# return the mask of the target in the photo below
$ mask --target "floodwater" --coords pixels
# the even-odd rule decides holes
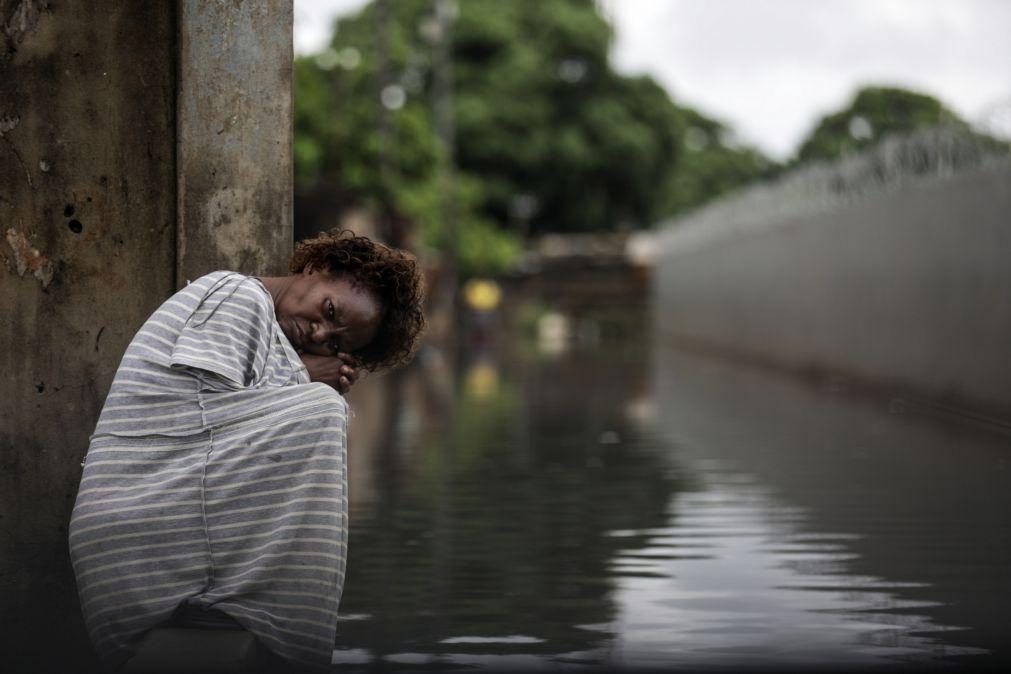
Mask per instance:
[[[838,381],[822,386],[683,353],[652,343],[647,329],[609,340],[605,329],[590,344],[548,353],[514,342],[477,348],[440,380],[438,359],[428,353],[413,373],[361,384],[351,448],[352,528],[334,671],[389,669],[563,670],[568,669],[891,670],[998,668],[1011,662],[1011,440],[995,431],[942,421],[900,402],[855,398]]]

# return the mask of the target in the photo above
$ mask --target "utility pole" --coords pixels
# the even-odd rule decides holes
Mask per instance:
[[[438,339],[441,343],[446,364],[455,362],[457,337],[456,300],[457,278],[458,222],[455,165],[455,125],[453,106],[452,32],[458,9],[455,0],[433,0],[433,63],[432,104],[437,138],[440,145],[439,176],[440,207],[443,232],[440,281],[432,312]],[[447,499],[440,499],[434,520],[435,538],[433,585],[438,598],[437,615],[442,616],[437,627],[444,630],[451,563],[454,555],[455,542]],[[445,411],[446,439],[443,448],[443,464],[440,468],[438,487],[441,494],[448,494],[451,465],[455,462],[457,450],[457,431],[455,385],[450,387],[449,405]],[[450,366],[449,373],[455,375],[455,367]]]
[[[452,54],[452,33],[458,10],[457,0],[434,0],[433,99],[433,106],[437,138],[442,149],[439,166],[439,178],[443,232],[442,274],[437,304],[441,310],[447,312],[448,327],[451,332],[455,314],[455,300],[457,280],[458,222],[455,163],[455,127],[453,91],[454,81]]]
[[[377,113],[377,138],[380,188],[382,199],[378,220],[379,237],[391,245],[399,248],[403,242],[395,240],[392,213],[393,192],[395,187],[394,172],[395,141],[392,129],[390,111],[384,99],[384,94],[392,83],[390,63],[390,44],[391,20],[389,0],[375,0],[374,11],[376,34],[376,83],[375,100]]]

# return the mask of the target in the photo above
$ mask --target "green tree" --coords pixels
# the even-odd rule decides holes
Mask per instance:
[[[797,161],[828,160],[862,149],[876,143],[888,134],[909,132],[917,128],[945,123],[966,126],[966,123],[933,96],[893,87],[866,87],[859,90],[852,101],[846,108],[822,117],[812,132],[802,143],[797,153]]]
[[[379,92],[375,8],[371,4],[355,16],[337,20],[331,45],[319,54],[296,58],[294,70],[295,109],[294,138],[296,198],[320,192],[336,195],[341,207],[362,206],[381,217],[410,221],[420,229],[423,242],[435,249],[443,246],[438,170],[441,148],[434,133],[427,90],[431,76],[431,47],[420,37],[429,3],[418,1],[391,3],[389,63],[395,79],[386,92]],[[456,209],[460,220],[461,270],[465,275],[478,272],[493,273],[508,266],[519,252],[519,237],[498,228],[476,208],[483,193],[482,182],[464,173],[458,181]],[[378,120],[384,114],[389,121],[388,137],[380,137]]]
[[[685,211],[755,180],[774,176],[781,168],[755,149],[739,146],[728,127],[689,108],[678,108],[684,130],[681,136],[683,150],[676,170],[668,173],[662,208],[664,212],[674,214]]]
[[[726,127],[689,108],[675,105],[666,92],[649,77],[625,77],[613,72],[607,56],[613,33],[591,0],[461,0],[453,32],[454,104],[459,195],[457,205],[463,272],[501,268],[518,251],[520,238],[528,234],[641,228],[768,173],[771,165],[760,153],[729,142]],[[427,243],[438,247],[442,242],[437,168],[442,150],[432,129],[432,0],[398,0],[389,6],[386,110],[380,107],[376,5],[370,3],[357,14],[337,20],[330,47],[320,54],[295,60],[295,135],[296,187],[302,192],[325,189],[377,210],[395,213],[418,224]],[[378,133],[381,115],[388,115],[387,136]]]
[[[718,141],[707,147],[686,152],[684,135],[696,124],[709,128],[723,127],[697,112],[674,105],[667,93],[649,77],[624,77],[611,70],[608,53],[613,31],[590,0],[569,0],[505,2],[498,0],[467,0],[462,3],[456,37],[455,60],[457,74],[459,163],[463,171],[479,176],[486,188],[481,210],[498,223],[509,223],[536,233],[551,231],[592,231],[648,227],[662,217],[695,206],[724,191],[763,175],[769,162],[756,160],[754,151],[738,149]],[[684,184],[693,180],[685,174],[701,167],[707,172],[706,179],[695,181],[693,189],[671,194],[680,175]]]

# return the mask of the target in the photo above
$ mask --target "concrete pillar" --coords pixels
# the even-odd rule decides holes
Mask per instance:
[[[221,267],[256,273],[283,270],[291,245],[291,2],[176,2],[0,0],[0,308],[4,313],[0,335],[0,539],[0,633],[4,638],[0,668],[5,671],[91,671],[96,665],[84,632],[67,550],[66,527],[90,436],[124,348],[146,317],[185,280]]]
[[[211,271],[225,268],[248,273],[284,273],[292,244],[292,112],[291,89],[292,65],[292,1],[209,2],[205,0],[179,0],[179,14],[178,176],[178,231],[177,286]]]

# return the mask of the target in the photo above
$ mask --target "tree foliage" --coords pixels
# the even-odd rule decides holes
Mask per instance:
[[[797,161],[830,160],[875,144],[888,134],[909,132],[921,127],[942,124],[953,124],[967,126],[964,121],[935,98],[928,95],[894,87],[866,87],[859,90],[850,104],[842,110],[824,116],[816,125],[813,131],[802,143],[797,153]]]
[[[457,206],[463,267],[493,269],[518,250],[518,240],[527,234],[643,228],[769,172],[771,164],[758,152],[734,145],[726,128],[698,112],[674,104],[666,92],[649,77],[625,77],[613,71],[607,58],[613,31],[590,0],[461,0],[452,38],[456,166],[459,179]],[[330,47],[320,54],[295,59],[295,150],[297,190],[330,189],[377,210],[387,209],[418,223],[428,244],[439,246],[442,239],[438,166],[443,152],[434,130],[432,107],[433,63],[432,0],[388,1],[389,21],[383,30],[373,2],[356,14],[336,21]],[[386,109],[381,104],[378,48],[383,35],[388,35]],[[494,252],[469,260],[482,247]],[[388,132],[379,133],[385,118]]]

